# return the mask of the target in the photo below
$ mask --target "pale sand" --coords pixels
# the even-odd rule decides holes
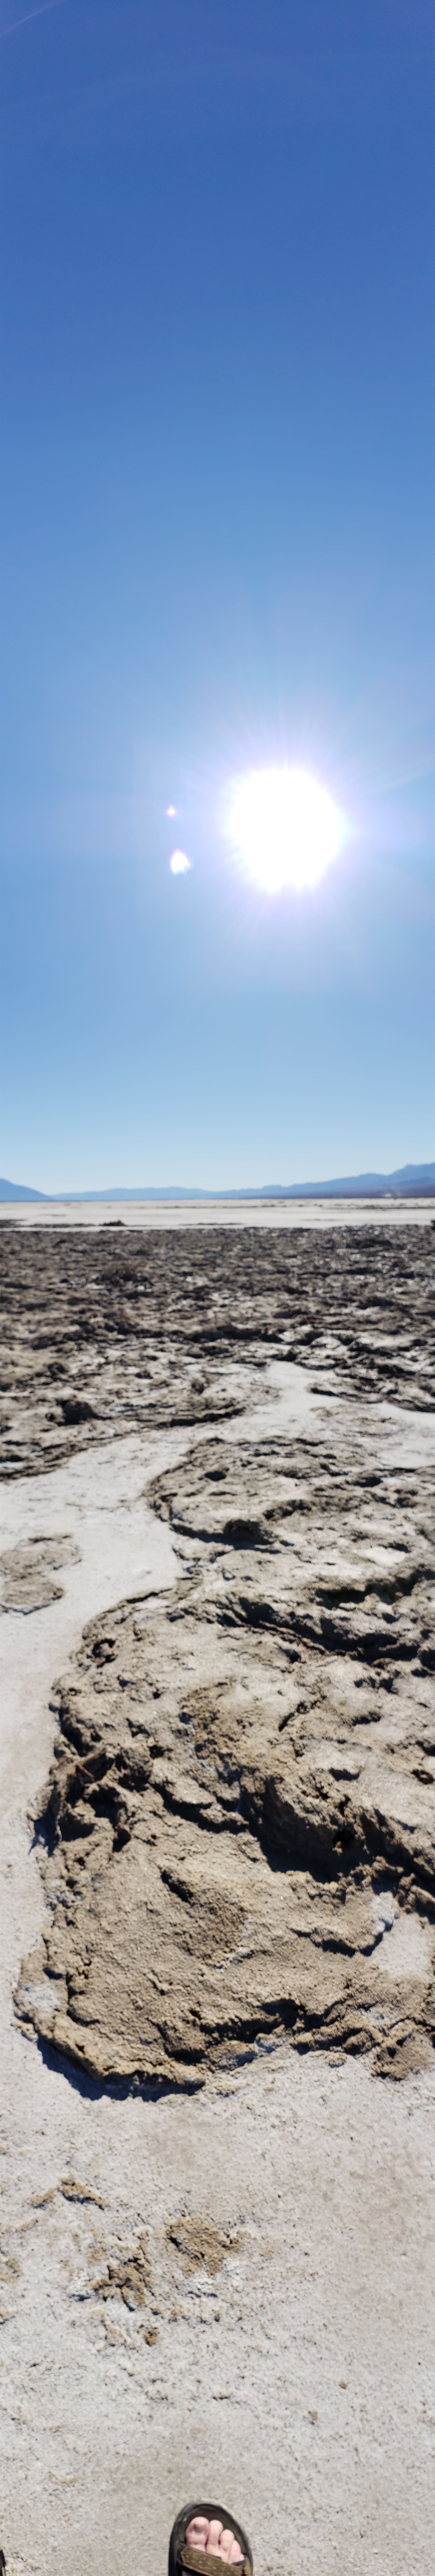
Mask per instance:
[[[370,2061],[305,2058],[269,2044],[233,2075],[213,2077],[194,2098],[150,2100],[101,2091],[27,2041],[13,2019],[12,1993],[24,1950],[34,1945],[44,1916],[41,1880],[25,1817],[47,1774],[55,1730],[49,1691],[89,1618],[129,1593],[167,1585],[178,1566],[170,1534],[143,1499],[143,1484],[181,1459],[191,1443],[191,1430],[121,1437],[109,1454],[103,1445],[1,1491],[1,1548],[48,1532],[71,1535],[81,1559],[62,1568],[63,1597],[39,1612],[3,1618],[4,1978],[2,2012],[3,2417],[2,2540],[9,2576],[76,2576],[80,2566],[92,2576],[162,2576],[173,2513],[189,2494],[214,2491],[245,2520],[253,2543],[256,2576],[346,2576],[349,2569],[398,2576],[431,2576],[434,2428],[433,2335],[434,2075],[426,2072],[395,2086],[372,2080]],[[145,2229],[152,2280],[146,2307],[110,2302],[110,2321],[88,2289],[109,2255],[119,2268]],[[239,2241],[214,2275],[189,2268],[165,2233],[182,2211]],[[302,1370],[275,1366],[273,1424],[321,1414]],[[415,1436],[425,1444],[430,1426],[395,1411],[395,1431],[409,1457]],[[97,2199],[65,2197],[60,2184],[71,2175]],[[272,1422],[267,1406],[249,1417],[249,1433]],[[159,1224],[159,1210],[147,1207],[133,1218]],[[45,1212],[30,1207],[19,1214],[38,1224]]]

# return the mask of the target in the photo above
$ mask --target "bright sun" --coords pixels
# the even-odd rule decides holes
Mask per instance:
[[[344,835],[344,819],[327,791],[303,770],[289,767],[272,767],[253,771],[238,782],[231,810],[230,825],[232,839],[246,864],[248,874],[265,890],[274,894],[287,884],[298,890],[315,885],[338,854]]]

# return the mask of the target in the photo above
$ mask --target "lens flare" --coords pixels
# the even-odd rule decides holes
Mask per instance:
[[[172,854],[170,862],[170,869],[173,875],[180,875],[190,870],[192,863],[189,858],[182,850],[177,848]]]
[[[344,837],[345,820],[327,790],[302,769],[287,767],[272,767],[253,771],[237,783],[230,819],[231,838],[244,862],[249,875],[265,892],[274,893],[288,886],[300,891],[317,883],[337,856]]]

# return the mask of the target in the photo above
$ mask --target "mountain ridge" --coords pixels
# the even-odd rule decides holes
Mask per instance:
[[[27,1202],[56,1205],[115,1202],[197,1202],[268,1200],[390,1194],[435,1194],[435,1162],[405,1165],[388,1174],[368,1172],[331,1179],[287,1184],[276,1182],[250,1188],[210,1190],[195,1186],[172,1185],[130,1188],[114,1187],[92,1191],[66,1191],[50,1194],[0,1177],[0,1204]]]

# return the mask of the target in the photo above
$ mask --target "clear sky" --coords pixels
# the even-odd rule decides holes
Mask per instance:
[[[50,7],[0,0],[2,113],[3,937],[1,1172],[41,1188],[172,1183],[237,1186],[381,1168],[433,1157],[433,152],[433,0],[54,0]],[[233,782],[267,766],[301,768],[330,793],[346,820],[339,855],[315,887],[273,891],[252,881],[227,830]],[[175,845],[191,859],[184,874],[169,870]]]

